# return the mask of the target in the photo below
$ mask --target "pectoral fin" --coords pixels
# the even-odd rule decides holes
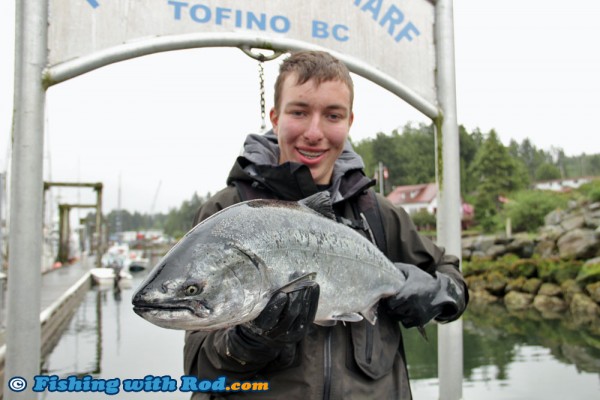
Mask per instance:
[[[425,340],[425,341],[429,342],[428,336],[426,331],[423,325],[419,325],[418,327],[417,325],[417,329],[420,334]]]
[[[377,305],[375,305],[365,311],[361,312],[361,314],[367,321],[373,325],[376,323],[377,319]]]
[[[311,272],[313,273],[308,273],[297,278],[291,281],[278,290],[281,292],[288,294],[295,291],[303,289],[313,284],[316,279],[316,272]]]
[[[343,313],[345,314],[334,315],[329,317],[325,320],[315,321],[314,323],[321,326],[330,327],[336,325],[337,321],[346,322],[358,322],[363,320],[363,316],[357,313]]]

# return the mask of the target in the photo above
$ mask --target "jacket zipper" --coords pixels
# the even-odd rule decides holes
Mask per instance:
[[[331,378],[332,362],[331,358],[332,336],[333,328],[328,328],[326,334],[324,344],[324,379],[323,400],[329,400],[331,392]]]

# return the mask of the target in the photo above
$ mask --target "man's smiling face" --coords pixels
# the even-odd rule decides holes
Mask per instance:
[[[280,164],[290,161],[300,163],[308,166],[315,182],[322,185],[329,184],[332,176],[334,164],[341,153],[349,134],[349,130],[353,120],[353,114],[351,109],[350,90],[347,85],[338,80],[326,81],[316,86],[315,80],[310,80],[301,85],[297,85],[297,77],[294,72],[286,78],[283,84],[279,109],[272,109],[270,113],[273,130],[277,136],[280,149]]]

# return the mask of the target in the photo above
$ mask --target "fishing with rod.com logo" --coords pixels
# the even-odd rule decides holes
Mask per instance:
[[[30,384],[32,392],[79,392],[83,393],[90,392],[102,392],[108,395],[115,395],[121,392],[213,392],[217,393],[228,392],[260,392],[269,390],[269,383],[258,381],[241,381],[227,382],[226,377],[222,376],[212,380],[202,379],[192,376],[182,376],[177,380],[168,375],[160,376],[148,375],[140,379],[122,379],[117,378],[107,379],[94,378],[90,375],[80,376],[72,375],[62,379],[56,375],[35,375],[30,383],[22,377],[13,377],[8,382],[8,388],[14,392],[24,392]]]

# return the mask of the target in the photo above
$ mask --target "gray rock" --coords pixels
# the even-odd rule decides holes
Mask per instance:
[[[540,288],[538,292],[538,295],[552,296],[558,296],[562,295],[562,291],[559,285],[558,285],[551,283],[543,283]]]
[[[517,255],[522,258],[529,258],[533,255],[535,247],[534,240],[527,234],[520,233],[515,235],[510,243],[506,247],[506,251]]]
[[[579,286],[575,280],[571,279],[569,279],[561,284],[561,288],[564,297],[568,303],[571,303],[574,296],[583,292],[581,287]]]
[[[480,275],[476,276],[469,276],[465,278],[470,292],[485,291],[487,285],[487,281],[483,275]]]
[[[474,291],[469,290],[469,304],[488,304],[495,303],[499,301],[498,297],[491,294],[485,290],[472,290]]]
[[[542,294],[538,294],[533,301],[533,306],[539,311],[544,314],[547,313],[559,313],[566,310],[568,306],[565,300],[555,296],[550,296]]]
[[[466,260],[467,260],[471,259],[472,253],[472,252],[470,249],[466,248],[462,248],[461,254],[463,259]]]
[[[585,220],[583,214],[577,213],[579,214],[572,214],[570,215],[561,222],[560,226],[566,231],[570,231],[576,229],[583,228],[585,224]]]
[[[585,262],[584,265],[589,265],[600,264],[600,257],[596,257],[591,259],[590,259]]]
[[[505,290],[506,292],[515,291],[523,291],[522,289],[524,285],[526,282],[526,278],[521,276],[514,279],[509,280],[506,285]]]
[[[513,291],[508,293],[504,297],[504,302],[507,309],[512,310],[522,310],[530,307],[534,299],[534,295],[527,293]]]
[[[471,254],[471,259],[481,258],[485,258],[486,256],[487,255],[483,252],[479,250],[473,250]]]
[[[573,316],[577,317],[594,318],[600,315],[600,306],[595,302],[588,296],[582,293],[576,293],[570,303],[569,309]]]
[[[555,241],[566,232],[560,225],[545,225],[539,229],[539,240],[550,240]]]
[[[543,282],[538,278],[529,278],[531,279],[527,279],[522,288],[523,292],[525,292],[533,295],[537,294]]]
[[[474,251],[480,251],[485,253],[491,247],[495,244],[495,237],[491,236],[480,236],[474,241],[472,246]]]
[[[584,221],[585,227],[586,227],[593,230],[599,227],[600,225],[600,210],[589,210],[589,209],[585,212],[584,217]]]
[[[568,232],[559,238],[557,245],[559,251],[559,255],[563,258],[572,258],[583,259],[592,257],[596,255],[596,253],[600,247],[600,242],[598,239],[597,235],[594,231],[587,229],[576,229]]]
[[[462,249],[474,250],[474,244],[477,238],[472,236],[468,236],[470,237],[463,237],[461,241],[461,245]]]
[[[508,282],[507,277],[502,274],[498,272],[492,272],[487,274],[486,280],[486,284],[485,289],[493,295],[500,296],[504,295],[506,286]]]
[[[556,244],[555,240],[542,240],[535,246],[534,250],[534,254],[536,254],[544,258],[552,256],[556,251]]]
[[[590,284],[585,287],[590,296],[591,299],[600,304],[600,282],[596,282],[591,284]]]
[[[544,220],[545,225],[559,225],[561,222],[566,213],[564,210],[557,209],[547,214]]]
[[[499,244],[494,244],[485,251],[485,255],[492,258],[493,259],[495,259],[505,254],[506,254],[507,250],[506,251],[506,246]]]

